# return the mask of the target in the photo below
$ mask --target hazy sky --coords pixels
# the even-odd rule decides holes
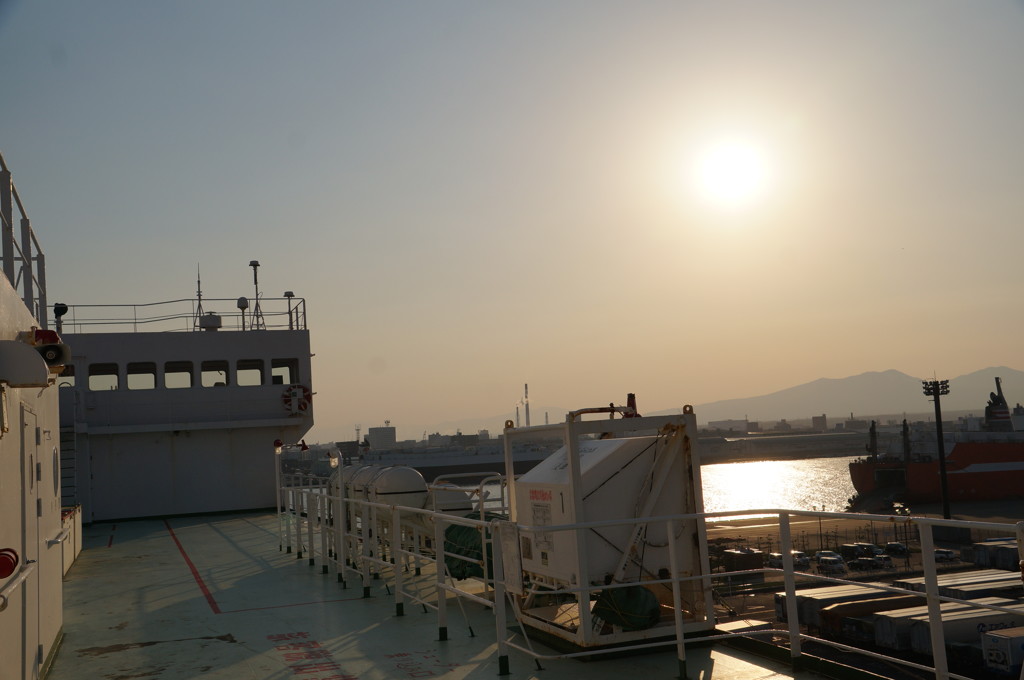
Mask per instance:
[[[619,402],[634,391],[646,411],[768,393],[814,379],[894,368],[916,376],[952,377],[991,365],[1020,366],[1024,182],[1024,5],[1001,1],[713,2],[195,2],[0,2],[0,144],[47,255],[50,300],[71,303],[131,303],[190,297],[200,263],[207,297],[233,298],[251,292],[250,259],[260,259],[262,289],[271,296],[289,289],[307,299],[313,341],[317,424],[310,440],[346,439],[388,418],[408,438],[443,421],[510,413],[528,381],[533,403],[573,408]]]

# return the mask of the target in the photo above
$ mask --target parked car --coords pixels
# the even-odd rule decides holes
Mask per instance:
[[[837,553],[833,551],[825,550],[819,550],[815,555],[815,561],[820,564],[821,560],[824,558],[832,558],[839,559],[841,562],[842,560],[841,556]]]
[[[795,569],[805,569],[810,567],[810,560],[803,551],[796,550],[792,550],[793,564]],[[766,563],[766,566],[770,568],[783,568],[783,554],[779,553],[769,553]]]
[[[885,552],[890,555],[901,556],[905,556],[910,553],[906,545],[900,542],[888,542],[885,547]]]
[[[958,555],[953,550],[947,549],[934,549],[934,558],[936,562],[945,562],[958,561],[959,559]]]
[[[817,571],[821,574],[842,575],[847,574],[847,569],[841,558],[837,557],[821,557],[818,561]]]
[[[870,557],[876,556],[884,553],[884,551],[879,547],[871,543],[861,542],[854,544],[861,549],[861,556]]]
[[[847,565],[851,571],[856,570],[864,571],[865,570],[873,570],[882,568],[882,563],[880,559],[873,557],[860,557],[848,562]]]
[[[895,568],[892,557],[888,554],[884,554],[875,557],[875,559],[879,560],[881,564],[882,568],[890,569]]]
[[[863,556],[863,551],[857,544],[843,544],[839,546],[839,552],[842,558],[847,562],[854,559]]]

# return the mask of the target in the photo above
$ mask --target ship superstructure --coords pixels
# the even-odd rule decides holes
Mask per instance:
[[[303,299],[290,296],[277,299],[260,298],[258,308],[235,300],[182,300],[143,306],[69,306],[61,321],[65,338],[74,349],[60,380],[61,435],[64,446],[65,501],[82,503],[86,521],[274,507],[274,440],[298,441],[314,423],[310,344]],[[202,311],[206,309],[238,308],[229,315]]]
[[[46,326],[45,259],[4,159],[0,155],[0,204],[3,274],[0,278],[0,678],[36,678],[44,674],[59,646],[63,624],[61,579],[75,553],[65,554],[75,519],[69,515],[70,526],[65,526],[61,509],[57,381],[66,348]],[[20,213],[19,229],[15,229],[14,208]]]

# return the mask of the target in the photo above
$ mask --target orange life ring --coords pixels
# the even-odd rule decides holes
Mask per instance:
[[[286,388],[282,396],[282,399],[285,409],[290,411],[293,409],[293,400],[297,400],[294,406],[299,411],[303,411],[307,410],[311,404],[312,394],[309,388],[300,384],[296,384]],[[295,393],[300,390],[300,394]]]

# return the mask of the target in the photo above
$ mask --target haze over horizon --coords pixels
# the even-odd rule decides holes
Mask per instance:
[[[47,258],[48,299],[73,304],[138,303],[191,297],[199,264],[206,297],[232,298],[251,293],[250,259],[259,259],[261,287],[269,297],[289,289],[306,298],[314,353],[315,427],[308,440],[353,439],[356,425],[441,423],[465,414],[512,412],[528,382],[532,401],[577,408],[639,395],[645,408],[660,409],[771,393],[811,381],[894,369],[910,375],[952,378],[993,366],[1014,366],[1024,322],[1013,303],[1023,286],[1020,186],[1024,183],[1024,77],[1024,4],[1015,1],[777,2],[342,3],[44,3],[23,1],[0,3],[0,146]]]

